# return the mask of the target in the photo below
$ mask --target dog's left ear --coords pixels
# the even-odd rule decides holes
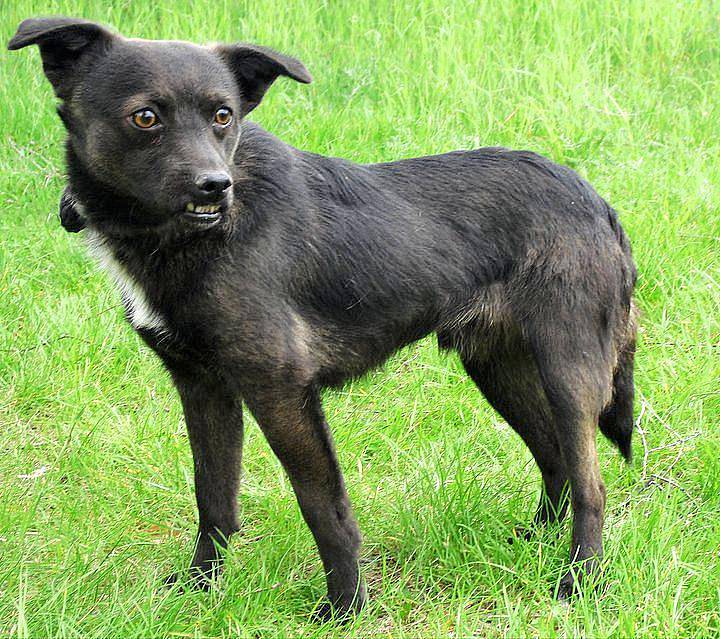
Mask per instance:
[[[234,74],[242,94],[243,102],[243,116],[250,112],[259,104],[270,85],[280,76],[286,76],[302,83],[310,83],[313,79],[303,64],[295,58],[281,54],[265,47],[254,45],[239,44],[235,45],[219,45],[214,48],[215,52],[220,55]]]

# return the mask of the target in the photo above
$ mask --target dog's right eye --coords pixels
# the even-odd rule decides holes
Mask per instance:
[[[143,129],[149,129],[155,126],[159,123],[159,119],[156,113],[149,109],[142,109],[135,112],[131,115],[131,122],[137,127]]]

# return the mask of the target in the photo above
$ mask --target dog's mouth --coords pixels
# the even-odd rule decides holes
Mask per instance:
[[[183,212],[183,216],[187,219],[199,224],[208,225],[214,224],[220,221],[225,207],[221,204],[213,204],[201,205],[190,202],[186,206]]]

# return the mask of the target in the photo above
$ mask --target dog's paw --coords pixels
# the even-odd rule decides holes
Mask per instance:
[[[167,588],[171,589],[175,588],[182,591],[182,576],[178,573],[172,573],[163,580],[162,585]]]
[[[162,582],[164,586],[180,592],[197,591],[209,592],[216,584],[218,575],[215,571],[208,573],[196,568],[192,568],[188,571],[184,572],[177,572],[170,575]]]
[[[61,224],[66,231],[75,233],[84,229],[86,225],[83,213],[83,207],[77,201],[68,186],[62,194],[59,207],[59,216]]]
[[[554,595],[556,599],[562,602],[567,602],[584,592],[596,591],[602,588],[603,583],[601,562],[595,557],[591,557],[582,561],[574,563],[560,581],[554,591]]]
[[[328,596],[314,611],[312,615],[313,620],[319,623],[328,623],[330,622],[342,625],[352,622],[360,613],[366,604],[367,596],[364,587],[351,597],[340,597],[335,599],[334,604]]]
[[[345,607],[331,604],[329,601],[324,601],[313,611],[312,620],[318,623],[334,623],[340,625],[344,625],[354,621],[361,609],[354,606]]]
[[[554,590],[554,597],[559,601],[565,603],[569,602],[577,592],[576,579],[571,570],[564,575]]]
[[[507,538],[507,543],[512,545],[516,542],[521,541],[530,541],[536,534],[535,528],[530,528],[520,525],[513,527],[511,536]]]

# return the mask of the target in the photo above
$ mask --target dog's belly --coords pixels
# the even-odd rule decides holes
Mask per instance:
[[[503,283],[494,283],[450,300],[444,294],[428,300],[426,305],[404,304],[400,300],[392,307],[372,308],[348,321],[340,321],[336,313],[307,325],[305,332],[310,345],[307,350],[316,357],[314,364],[319,368],[319,380],[323,385],[338,386],[348,379],[357,377],[378,366],[400,349],[433,333],[437,333],[440,347],[446,350],[456,350],[483,359],[500,343],[518,337],[519,330],[512,317]]]

